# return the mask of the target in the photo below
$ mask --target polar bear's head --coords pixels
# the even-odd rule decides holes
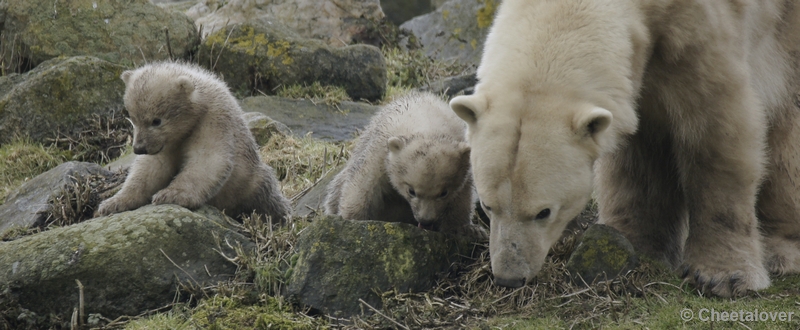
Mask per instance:
[[[189,135],[198,122],[204,107],[199,106],[194,102],[195,94],[195,85],[191,78],[186,76],[175,76],[173,72],[165,72],[146,66],[139,69],[122,72],[121,79],[125,82],[126,88],[123,100],[130,117],[130,121],[134,127],[134,137],[133,146],[135,154],[156,155],[166,148],[177,146]]]
[[[550,248],[559,238],[569,221],[578,215],[590,198],[593,185],[593,164],[604,147],[610,143],[607,132],[613,115],[607,110],[560,95],[543,94],[519,95],[515,97],[506,92],[503,98],[490,99],[487,94],[477,94],[455,97],[450,104],[455,113],[468,123],[472,170],[477,191],[483,208],[491,220],[490,251],[492,269],[496,284],[513,287],[522,286],[539,272]]]
[[[469,174],[469,160],[470,148],[466,143],[447,137],[422,137],[421,136],[396,136],[388,139],[387,144],[389,151],[386,161],[387,173],[391,183],[397,192],[407,200],[420,227],[437,230],[441,224],[442,216],[448,213],[453,206],[452,199],[462,197],[461,191],[465,189],[471,189]]]

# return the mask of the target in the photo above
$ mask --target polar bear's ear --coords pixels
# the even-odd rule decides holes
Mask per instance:
[[[127,70],[123,72],[122,73],[120,77],[126,85],[128,84],[133,72],[132,70]]]
[[[449,103],[452,110],[462,119],[470,125],[474,124],[481,113],[485,111],[487,101],[482,95],[474,94],[472,95],[466,95],[453,98]]]
[[[576,133],[587,136],[598,142],[598,138],[610,125],[613,119],[613,116],[611,112],[603,108],[597,107],[592,107],[592,108],[580,111],[575,115],[573,128]]]
[[[188,77],[183,76],[178,78],[176,84],[179,89],[182,93],[182,94],[188,96],[186,97],[190,97],[195,88],[195,86],[191,79]]]
[[[395,136],[389,138],[387,144],[388,147],[391,152],[394,153],[398,152],[404,148],[406,144],[406,139],[402,137]]]

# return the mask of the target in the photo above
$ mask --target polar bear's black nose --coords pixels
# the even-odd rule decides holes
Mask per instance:
[[[145,147],[141,146],[134,146],[134,154],[141,155],[147,154],[147,151]]]
[[[499,286],[507,287],[512,288],[517,288],[522,286],[526,283],[526,279],[524,278],[520,278],[508,279],[495,276],[494,279],[495,284]]]

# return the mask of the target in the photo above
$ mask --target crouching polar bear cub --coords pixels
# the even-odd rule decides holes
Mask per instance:
[[[669,263],[700,290],[724,297],[769,287],[769,272],[780,274],[800,271],[800,112],[793,97],[800,88],[800,7],[792,0],[618,0],[545,1],[507,0],[502,3],[487,41],[478,73],[479,82],[474,95],[457,97],[450,102],[453,109],[468,125],[472,165],[476,187],[486,213],[491,217],[490,254],[496,284],[515,287],[531,280],[540,269],[550,247],[591,196],[594,180],[601,221],[622,231],[640,251]]]

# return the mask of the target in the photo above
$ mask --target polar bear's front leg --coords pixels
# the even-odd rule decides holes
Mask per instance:
[[[131,167],[130,172],[124,182],[120,191],[112,197],[102,202],[99,206],[95,214],[97,216],[103,216],[111,214],[135,209],[150,203],[151,199],[156,192],[167,186],[177,170],[177,165],[174,160],[167,157],[147,155],[141,155],[136,157],[134,163]]]
[[[232,173],[234,165],[230,149],[222,149],[209,146],[205,148],[195,148],[186,152],[186,159],[179,173],[167,187],[156,193],[152,200],[152,204],[175,204],[191,209],[196,209],[206,203],[219,192]]]
[[[765,156],[764,144],[766,128],[764,115],[749,88],[746,83],[729,86],[712,101],[705,100],[703,109],[693,109],[693,114],[686,111],[681,115],[694,116],[694,121],[682,124],[685,135],[675,135],[675,152],[689,216],[689,232],[684,251],[684,264],[678,271],[701,291],[725,297],[740,295],[751,290],[760,290],[769,286],[770,282],[767,271],[763,264],[764,255],[755,208],[758,190],[764,171],[763,164]],[[745,79],[731,79],[728,81],[748,81]]]

